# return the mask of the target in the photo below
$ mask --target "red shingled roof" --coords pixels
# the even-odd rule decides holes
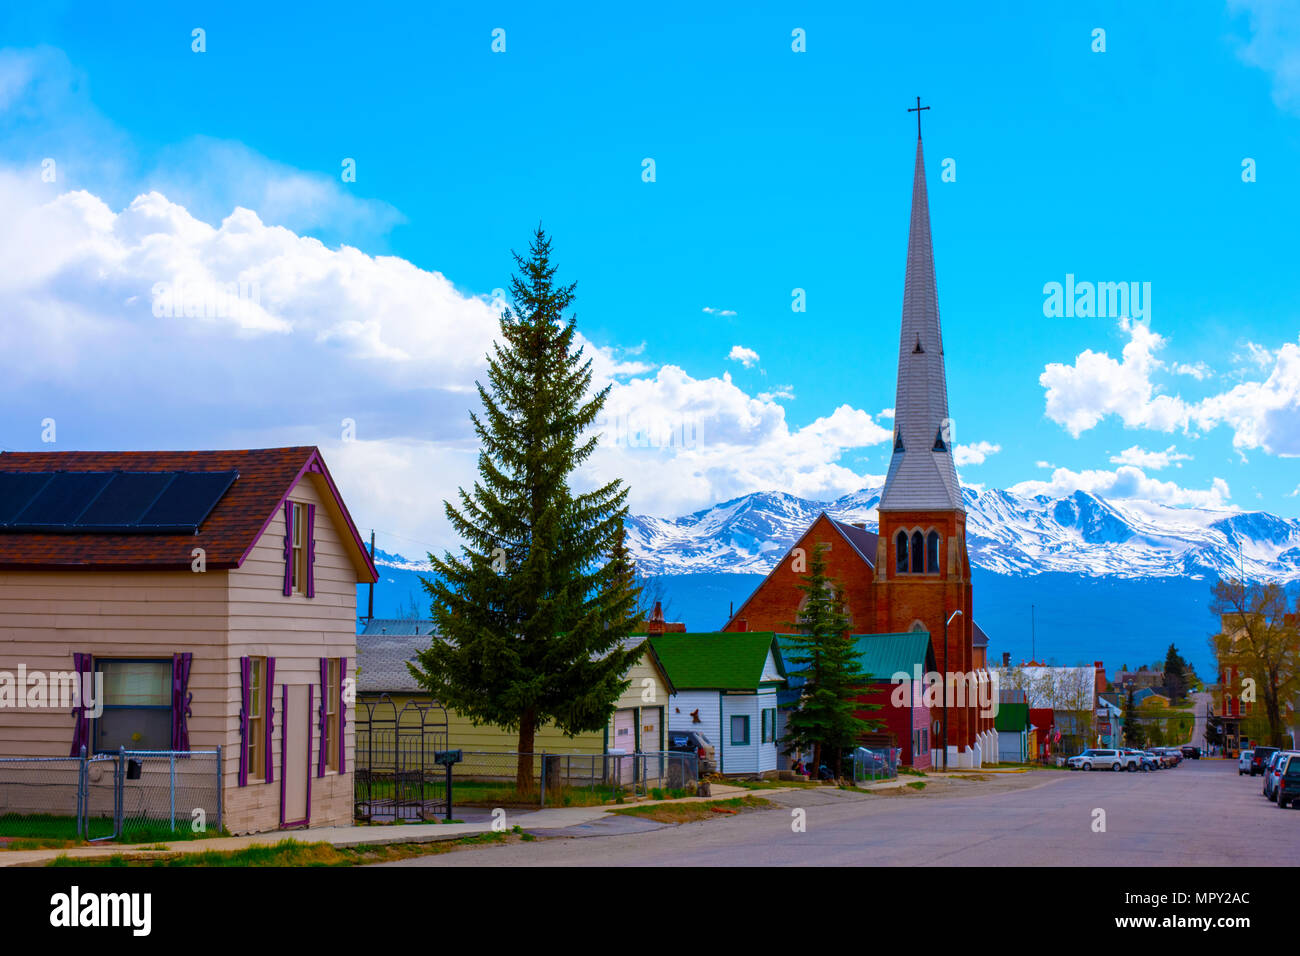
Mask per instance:
[[[190,568],[193,548],[205,549],[207,568],[218,570],[238,568],[299,478],[309,471],[321,475],[334,497],[355,543],[372,575],[373,566],[315,446],[270,449],[198,451],[19,452],[0,454],[0,472],[192,471],[196,472],[236,470],[240,475],[194,534],[17,533],[0,532],[0,570],[76,569],[89,570],[166,570]]]

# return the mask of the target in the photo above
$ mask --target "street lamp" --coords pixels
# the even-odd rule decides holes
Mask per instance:
[[[944,680],[943,695],[943,737],[942,741],[943,751],[943,769],[946,773],[948,767],[948,704],[949,686],[948,663],[948,627],[954,619],[962,614],[962,609],[957,609],[944,623],[944,671],[943,676]]]

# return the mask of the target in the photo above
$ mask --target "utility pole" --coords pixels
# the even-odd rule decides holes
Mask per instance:
[[[944,681],[943,694],[943,756],[942,765],[945,772],[948,768],[948,700],[951,683],[948,671],[948,628],[952,621],[962,613],[962,609],[958,609],[945,621],[944,630],[944,670],[943,677]]]
[[[372,581],[369,585],[368,610],[367,621],[368,625],[373,620],[374,598],[374,584]],[[375,531],[372,529],[370,537],[370,555],[373,565],[375,553]]]

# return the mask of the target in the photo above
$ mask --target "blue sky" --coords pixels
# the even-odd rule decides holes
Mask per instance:
[[[1295,296],[1300,154],[1300,10],[1295,3],[1189,3],[1176,17],[1130,4],[1009,4],[996,20],[965,4],[867,9],[860,5],[745,4],[709,12],[696,3],[544,12],[531,5],[316,5],[310,15],[255,4],[29,5],[0,14],[0,203],[11,226],[0,261],[0,301],[11,347],[0,358],[0,448],[41,448],[44,419],[57,423],[57,448],[134,448],[318,443],[349,492],[358,521],[447,545],[440,503],[474,475],[466,414],[494,326],[492,299],[539,220],[553,236],[563,277],[578,280],[577,320],[603,380],[613,382],[611,440],[586,477],[628,477],[635,511],[674,515],[757,489],[831,498],[877,480],[886,471],[915,129],[906,108],[922,95],[928,178],[951,401],[964,483],[1054,495],[1082,488],[1107,496],[1300,515],[1300,331]],[[1045,284],[1080,281],[1150,283],[1150,314],[1138,320],[1044,315]],[[208,288],[255,282],[259,299],[241,315],[157,315],[158,283]],[[698,440],[689,448],[621,445],[618,422],[643,422],[653,435],[686,423]],[[792,290],[805,290],[807,312],[791,312]],[[792,51],[793,30],[805,30],[806,52]],[[493,30],[505,30],[505,52],[493,53]]]

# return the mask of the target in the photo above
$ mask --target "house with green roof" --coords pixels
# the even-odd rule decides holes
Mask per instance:
[[[920,769],[933,766],[940,743],[936,718],[927,702],[925,676],[938,671],[929,632],[919,630],[901,633],[850,635],[861,671],[870,677],[857,699],[864,707],[857,715],[878,725],[878,729],[865,735],[861,744],[874,750],[890,751],[900,764]],[[797,706],[802,682],[799,674],[791,671],[786,689],[780,695],[781,712],[777,731],[783,730],[789,710]],[[787,635],[778,635],[778,642],[785,651],[791,642]]]
[[[994,720],[994,727],[997,732],[998,748],[997,759],[1001,762],[1022,763],[1030,761],[1035,756],[1030,749],[1029,736],[1032,729],[1029,714],[1029,704],[1025,702],[1000,702]]]
[[[668,701],[668,728],[670,732],[696,731],[703,734],[714,746],[719,773],[732,775],[776,773],[778,766],[778,691],[786,685],[786,673],[776,635],[769,632],[747,632],[739,633],[667,633],[651,635],[649,641],[674,690]]]

